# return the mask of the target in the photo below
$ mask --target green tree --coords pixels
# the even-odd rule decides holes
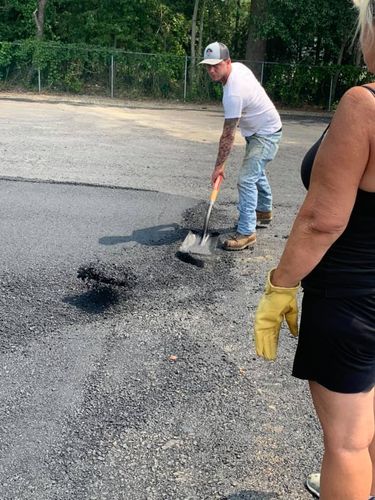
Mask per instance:
[[[36,27],[36,35],[37,39],[41,40],[42,39],[44,34],[45,14],[47,2],[47,0],[38,0],[38,3],[36,8],[33,13],[33,15]]]
[[[33,13],[37,6],[37,2],[34,0],[5,0],[4,4],[0,9],[0,41],[12,41],[25,39],[35,35],[35,25],[33,17]]]
[[[255,33],[259,38],[267,40],[267,59],[275,61],[302,62],[312,64],[349,62],[353,59],[350,46],[356,14],[350,0],[296,0],[267,0],[263,17]]]
[[[187,42],[187,20],[180,14],[164,3],[156,0],[106,0],[82,0],[78,2],[74,0],[50,0],[56,5],[53,30],[54,38],[69,43],[76,42],[102,46],[120,48],[130,51],[158,52],[163,51],[182,53]]]
[[[204,46],[211,42],[218,41],[225,43],[230,50],[231,55],[233,59],[245,59],[246,41],[250,6],[251,0],[206,0],[204,7],[204,21],[202,37],[203,45]]]
[[[227,44],[234,59],[261,60],[316,64],[346,64],[356,60],[350,45],[356,14],[350,0],[259,0],[79,0],[4,0],[0,10],[0,41],[14,41],[43,36],[44,40],[60,41],[64,43],[82,43],[96,46],[121,48],[128,51],[149,52],[165,52],[201,58],[202,47],[216,39]]]

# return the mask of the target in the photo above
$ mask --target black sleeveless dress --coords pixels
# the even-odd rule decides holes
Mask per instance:
[[[346,393],[356,393],[371,389],[375,383],[375,193],[363,191],[359,189],[348,224],[344,232],[329,249],[313,271],[301,281],[304,291],[299,340],[293,367],[293,377],[316,381],[331,391]],[[314,160],[326,131],[307,153],[302,163],[301,170],[302,181],[307,189]],[[373,89],[366,87],[375,95]]]

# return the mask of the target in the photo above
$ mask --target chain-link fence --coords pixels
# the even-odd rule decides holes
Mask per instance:
[[[29,40],[18,43],[0,42],[0,90],[19,89],[35,90],[39,92],[64,92],[104,96],[128,99],[164,99],[190,101],[211,101],[220,100],[222,93],[222,85],[212,84],[204,68],[187,56],[179,56],[167,54],[132,53],[121,50],[113,50],[75,45],[65,45],[58,43],[39,42]],[[273,100],[279,105],[299,107],[307,105],[328,109],[332,108],[348,87],[370,81],[370,75],[363,68],[348,66],[316,66],[262,62],[241,61],[252,69]]]

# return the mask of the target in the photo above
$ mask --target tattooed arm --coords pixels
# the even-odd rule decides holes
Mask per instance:
[[[212,185],[216,179],[219,175],[224,175],[225,163],[228,157],[233,145],[235,137],[236,128],[240,118],[233,118],[231,119],[225,119],[224,122],[223,131],[219,143],[219,148],[216,162],[214,170],[211,177]]]

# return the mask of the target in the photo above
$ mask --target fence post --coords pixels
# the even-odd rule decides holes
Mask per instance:
[[[38,90],[40,94],[41,92],[41,72],[39,67],[38,69]]]
[[[261,82],[260,80],[261,85],[263,85],[264,69],[264,61],[262,61],[261,70]]]
[[[188,59],[186,55],[185,58],[184,75],[184,91],[183,100],[186,101],[187,91],[187,63]]]
[[[331,111],[332,100],[333,86],[333,75],[331,75],[330,86],[329,100],[328,107],[328,111]]]
[[[115,97],[114,96],[114,57],[112,53],[111,58],[111,84],[110,82],[111,88],[111,98]]]

